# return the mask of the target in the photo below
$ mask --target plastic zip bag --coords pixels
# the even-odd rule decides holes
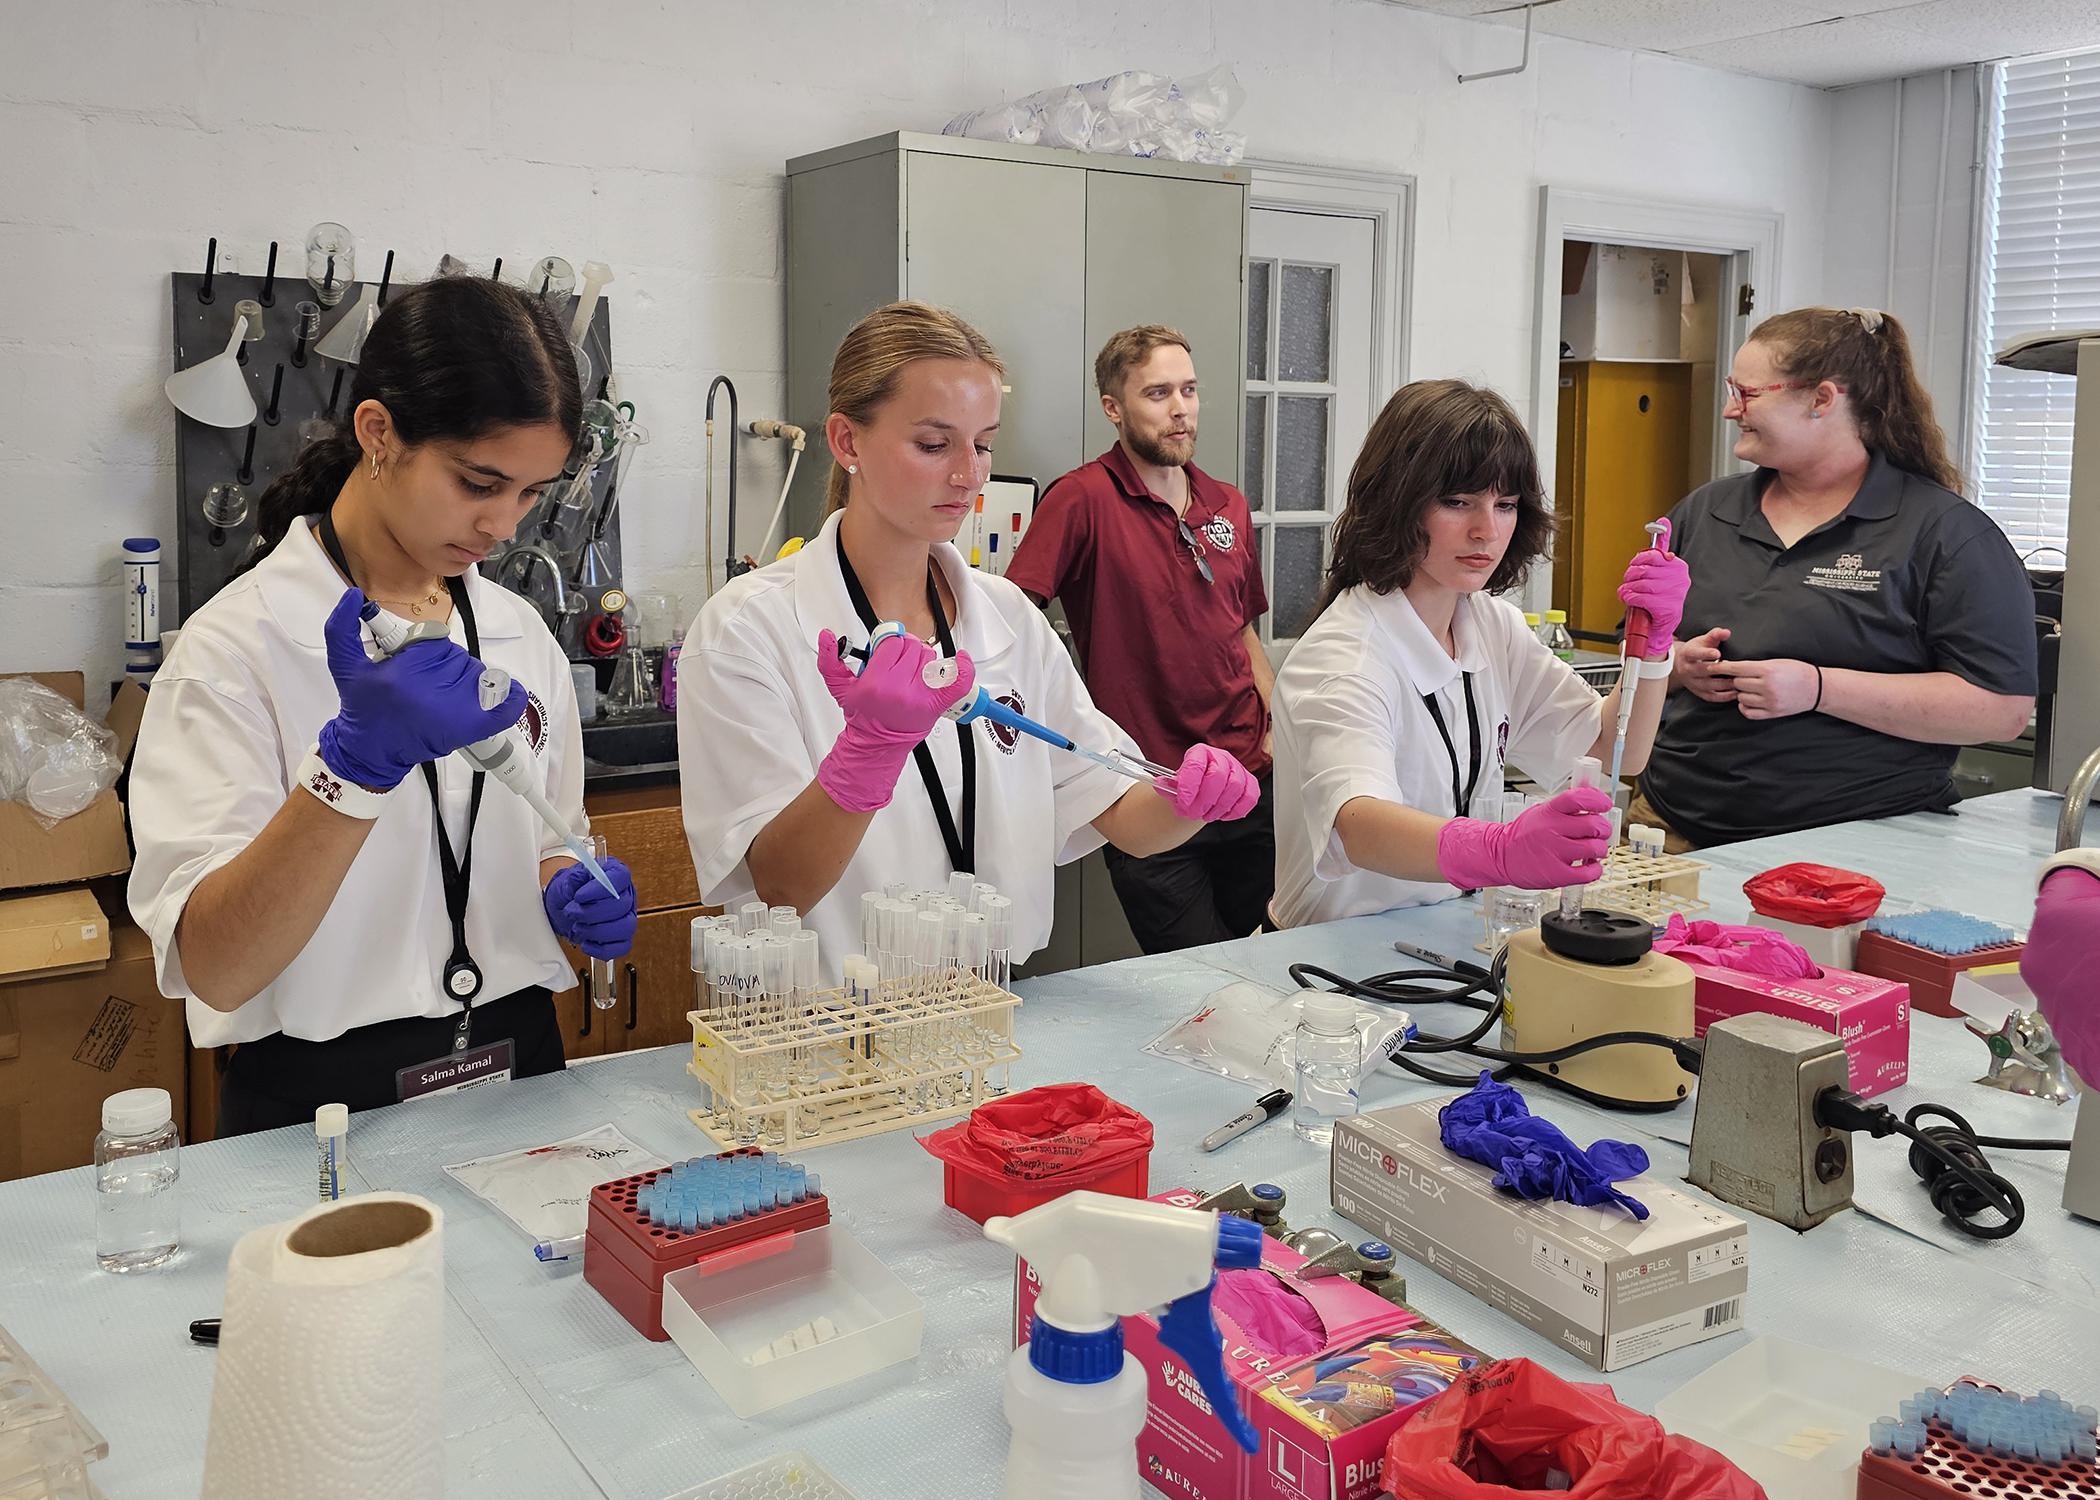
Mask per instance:
[[[664,1159],[639,1146],[610,1123],[553,1144],[502,1153],[444,1167],[445,1173],[484,1201],[536,1243],[572,1240],[587,1233],[589,1192],[602,1182],[669,1165]]]
[[[1239,982],[1212,993],[1198,1010],[1174,1024],[1145,1047],[1148,1053],[1242,1083],[1267,1087],[1295,1088],[1296,1076],[1294,1040],[1307,990],[1288,995],[1251,982]],[[1417,1033],[1415,1022],[1406,1010],[1357,1001],[1355,1020],[1364,1044],[1360,1084]]]
[[[102,793],[114,785],[122,769],[114,734],[55,692],[27,677],[0,679],[0,801],[22,801],[45,829],[84,810]]]

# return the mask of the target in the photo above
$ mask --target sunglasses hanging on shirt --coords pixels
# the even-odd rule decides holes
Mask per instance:
[[[1176,524],[1181,540],[1187,547],[1196,565],[1199,575],[1206,584],[1214,585],[1215,577],[1205,555],[1205,550],[1200,538],[1183,517],[1176,517]]]

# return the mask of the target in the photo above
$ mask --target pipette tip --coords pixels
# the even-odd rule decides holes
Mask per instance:
[[[568,849],[608,893],[617,896],[619,893],[587,845],[578,837],[572,836],[565,842]]]

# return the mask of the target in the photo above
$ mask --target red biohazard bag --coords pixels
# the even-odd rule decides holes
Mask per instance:
[[[1490,1364],[1462,1375],[1448,1390],[1420,1406],[1387,1444],[1381,1482],[1396,1500],[1509,1500],[1551,1489],[1582,1500],[1767,1500],[1764,1489],[1721,1455],[1689,1439],[1666,1433],[1656,1419],[1618,1404],[1608,1386],[1569,1384],[1526,1359]]]
[[[1882,884],[1863,874],[1815,864],[1796,863],[1770,869],[1747,880],[1742,888],[1754,911],[1763,916],[1824,928],[1841,927],[1874,916],[1886,892]]]
[[[1041,1087],[981,1104],[965,1120],[917,1139],[920,1145],[944,1164],[944,1201],[980,1224],[993,1215],[1013,1215],[1077,1189],[1135,1198],[1146,1197],[1153,1130],[1150,1120],[1088,1084],[1067,1084]]]

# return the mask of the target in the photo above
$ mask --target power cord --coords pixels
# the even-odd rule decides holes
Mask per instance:
[[[1388,972],[1357,981],[1313,964],[1292,964],[1287,972],[1300,988],[1323,988],[1378,1004],[1454,1003],[1485,1012],[1478,1024],[1458,1037],[1419,1032],[1389,1054],[1389,1060],[1411,1074],[1437,1084],[1461,1090],[1475,1086],[1476,1078],[1449,1074],[1417,1062],[1409,1053],[1463,1053],[1500,1065],[1489,1070],[1496,1082],[1522,1075],[1599,1107],[1634,1113],[1666,1112],[1682,1101],[1633,1100],[1599,1094],[1542,1069],[1588,1052],[1623,1044],[1668,1047],[1687,1071],[1698,1073],[1704,1052],[1698,1042],[1649,1032],[1625,1031],[1601,1034],[1543,1052],[1516,1052],[1488,1045],[1482,1039],[1501,1019],[1507,948],[1499,949],[1484,975],[1435,966]]]
[[[1927,1103],[1912,1107],[1901,1120],[1885,1105],[1872,1103],[1849,1091],[1828,1088],[1815,1098],[1815,1118],[1819,1124],[1879,1138],[1898,1133],[1910,1140],[1909,1164],[1924,1184],[1933,1206],[1960,1232],[1986,1241],[2006,1238],[2017,1232],[2025,1220],[2025,1201],[2014,1184],[1992,1168],[1982,1148],[2006,1150],[2070,1151],[2070,1140],[1979,1136],[1965,1118],[1943,1104]],[[1999,1214],[1999,1222],[1984,1222],[1975,1217],[1987,1209]],[[1949,1124],[1920,1127],[1919,1121],[1937,1116]]]

